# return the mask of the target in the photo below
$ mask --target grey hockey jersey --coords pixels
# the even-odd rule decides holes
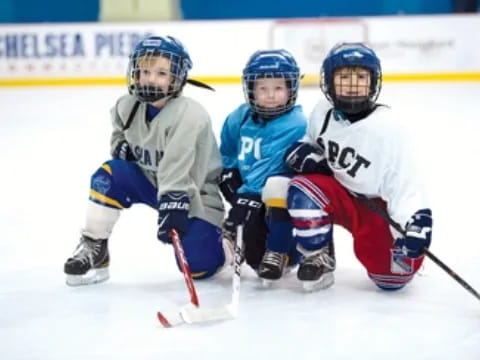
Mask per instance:
[[[144,102],[140,104],[130,125],[127,129],[123,130],[136,101],[135,96],[125,95],[118,100],[115,106],[111,111],[113,126],[113,132],[111,138],[111,149],[112,153],[120,141],[126,140],[135,155],[137,164],[148,179],[158,190],[157,197],[170,191],[183,191],[189,194],[190,202],[190,217],[196,217],[209,222],[217,226],[221,226],[224,214],[224,208],[218,185],[218,181],[222,168],[221,158],[212,128],[210,117],[202,105],[190,98],[182,96],[171,99],[151,121],[147,121],[146,114],[147,106]]]

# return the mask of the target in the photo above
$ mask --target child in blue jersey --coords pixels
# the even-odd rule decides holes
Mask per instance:
[[[242,82],[246,103],[241,105],[228,116],[222,128],[220,149],[224,169],[222,175],[220,187],[225,198],[232,206],[224,225],[225,235],[233,237],[238,224],[244,224],[245,261],[264,279],[275,280],[280,278],[287,263],[296,263],[292,257],[295,253],[292,236],[292,223],[286,207],[286,199],[289,180],[289,171],[283,160],[286,149],[304,136],[306,129],[306,118],[300,106],[295,104],[298,92],[300,72],[295,59],[285,50],[256,51],[250,58],[243,72]]]

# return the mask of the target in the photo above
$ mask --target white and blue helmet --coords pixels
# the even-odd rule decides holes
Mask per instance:
[[[300,71],[298,66],[294,58],[288,51],[282,49],[280,50],[263,50],[255,52],[248,61],[243,71],[242,81],[245,99],[252,111],[261,117],[267,120],[281,115],[291,110],[295,104],[297,97],[299,85]],[[257,104],[253,93],[255,80],[261,78],[284,78],[288,89],[290,93],[289,98],[285,106],[269,109],[262,107]]]
[[[334,107],[347,114],[354,114],[371,109],[374,105],[380,92],[382,79],[381,65],[379,60],[374,51],[362,43],[340,43],[333,47],[324,60],[321,71],[321,88],[326,97],[334,106]],[[370,73],[370,89],[367,96],[349,97],[336,95],[334,83],[334,70],[343,67],[361,67],[367,69]]]
[[[192,67],[192,62],[186,49],[180,41],[170,36],[163,37],[157,36],[149,36],[138,43],[131,54],[127,74],[127,81],[129,93],[135,96],[142,102],[153,102],[159,100],[168,96],[175,97],[180,93],[187,80],[188,72]],[[139,58],[158,57],[158,56],[165,57],[171,61],[170,70],[173,80],[166,93],[156,86],[149,85],[143,86],[138,82],[140,70],[138,63]]]

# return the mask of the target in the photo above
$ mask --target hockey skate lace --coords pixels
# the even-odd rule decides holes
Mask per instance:
[[[310,264],[317,267],[321,267],[322,266],[329,270],[334,270],[335,268],[335,261],[328,253],[328,248],[325,248],[320,250],[317,254],[311,256],[305,259],[304,264]]]
[[[277,266],[278,267],[282,267],[283,265],[284,259],[284,255],[281,253],[271,251],[267,251],[265,254],[263,262],[266,263]]]
[[[97,243],[83,239],[82,238],[80,243],[77,247],[73,255],[73,259],[74,258],[82,263],[90,263],[93,267],[94,261],[94,256],[99,254],[101,247],[101,245]]]

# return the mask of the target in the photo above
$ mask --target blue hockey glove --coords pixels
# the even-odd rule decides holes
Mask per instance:
[[[416,212],[407,223],[405,228],[406,236],[396,240],[394,246],[401,249],[406,256],[410,258],[417,258],[423,255],[424,249],[429,247],[431,242],[432,222],[432,214],[430,209],[423,209]]]
[[[114,159],[119,159],[129,161],[135,161],[136,159],[127,141],[126,142],[125,140],[118,143],[112,155]]]
[[[310,174],[315,173],[327,175],[332,175],[332,171],[328,166],[325,156],[310,144],[301,142],[296,142],[287,149],[284,159],[288,166],[297,173],[306,174]]]
[[[190,204],[188,195],[184,192],[170,192],[161,196],[159,201],[158,218],[158,226],[157,239],[165,243],[172,243],[169,235],[171,230],[174,229],[178,232],[180,236],[185,235],[188,229],[189,221],[188,217]]]
[[[221,191],[224,197],[232,206],[235,199],[237,190],[243,185],[243,182],[239,170],[236,168],[225,168],[222,172],[219,185]]]
[[[235,238],[237,225],[243,224],[246,230],[250,223],[256,223],[259,216],[263,216],[264,205],[259,194],[239,194],[235,199],[232,207],[229,212],[228,216],[224,223],[224,231],[233,238]]]

